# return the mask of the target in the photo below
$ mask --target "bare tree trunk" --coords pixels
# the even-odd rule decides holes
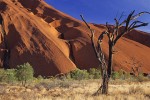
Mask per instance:
[[[102,82],[100,87],[94,95],[104,94],[108,94],[108,87],[109,79],[107,71],[107,66],[105,61],[104,54],[102,52],[99,54],[103,55],[101,57],[101,59],[99,59],[101,71],[102,73]]]
[[[109,80],[107,72],[107,69],[105,68],[103,69],[102,70],[102,82],[100,87],[97,91],[97,92],[92,95],[96,96],[100,94],[108,94],[108,84]]]
[[[107,69],[104,69],[102,75],[102,83],[99,91],[101,92],[97,94],[103,93],[101,94],[108,94],[108,84],[109,80],[107,72]]]
[[[100,93],[104,94],[108,94],[108,86],[109,80],[111,76],[112,72],[113,57],[113,48],[114,50],[113,46],[113,42],[109,41],[109,54],[108,65],[108,69],[106,63],[105,64],[104,54],[101,55],[103,55],[101,59],[104,61],[100,61],[99,59],[99,62],[103,63],[101,64],[102,68],[102,83],[100,87],[96,93],[95,94],[95,95],[99,95]]]
[[[109,42],[109,53],[108,66],[107,70],[108,76],[108,78],[110,78],[112,73],[112,69],[113,59],[113,46],[112,42]]]
[[[103,38],[103,35],[106,33],[102,33],[100,37],[100,40],[96,41],[98,42],[98,46],[97,48],[94,42],[94,29],[93,31],[84,19],[82,15],[81,17],[82,19],[85,23],[89,29],[91,33],[91,38],[90,36],[91,40],[92,46],[94,50],[94,52],[99,62],[99,67],[101,68],[102,76],[102,82],[100,87],[97,91],[97,92],[92,95],[96,96],[94,95],[99,95],[100,93],[104,94],[108,94],[108,84],[109,80],[107,72],[107,67],[104,55],[101,47],[101,43]]]
[[[103,81],[102,84],[103,82],[101,92],[103,94],[108,94],[108,84],[109,80],[107,75],[105,73],[103,77]]]

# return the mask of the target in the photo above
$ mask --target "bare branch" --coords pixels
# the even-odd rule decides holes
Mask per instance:
[[[129,31],[136,28],[146,26],[149,24],[147,23],[142,23],[138,25],[135,25],[132,27],[131,28]]]
[[[115,19],[115,26],[118,26],[119,24],[119,22],[115,17],[114,21]]]
[[[91,28],[88,24],[84,19],[83,15],[80,15],[82,19],[86,25],[90,30],[91,32]]]
[[[110,28],[108,24],[108,22],[106,22],[106,27],[108,32],[110,33],[111,32]]]
[[[147,26],[148,24],[149,23],[145,23],[140,21],[135,21],[130,24],[131,21],[134,20],[144,14],[150,14],[149,12],[140,12],[139,14],[133,15],[135,11],[136,10],[132,11],[128,16],[127,19],[125,19],[120,25],[119,23],[119,27],[123,25],[124,23],[125,25],[125,27],[123,31],[118,35],[117,34],[115,41],[114,39],[114,44],[116,44],[117,40],[123,36],[125,34],[133,29],[144,26]]]
[[[118,25],[120,26],[124,25],[125,23],[127,27],[129,23],[129,21],[130,21],[133,14],[134,14],[135,10],[133,11],[128,15],[127,19],[126,19],[121,23]]]
[[[124,12],[123,11],[119,19],[118,18],[118,23],[124,15],[123,16]]]
[[[95,31],[91,29],[91,28],[85,20],[83,16],[81,15],[80,15],[82,19],[86,25],[89,29],[92,35],[91,38],[93,49],[94,47],[94,52],[97,58],[99,58],[99,56],[98,51],[94,42],[94,35]]]
[[[104,35],[107,34],[105,31],[103,32],[102,33],[99,37],[98,39],[101,43],[102,42]]]
[[[134,20],[143,15],[144,14],[150,14],[150,12],[142,11],[144,12],[141,12],[133,16],[133,13],[132,16],[130,19],[130,20]],[[127,22],[127,20],[125,20],[118,26],[121,26]],[[135,12],[134,10],[133,12]]]
[[[131,20],[133,19],[131,19],[135,11],[135,10],[131,12],[128,16],[126,23],[125,30],[127,30]]]
[[[141,12],[131,17],[131,20],[135,20],[136,19],[144,14],[150,14],[150,12],[142,11],[144,12]]]
[[[125,30],[117,36],[114,41],[114,46],[118,40],[127,32]]]
[[[134,21],[129,27],[128,29],[129,31],[136,28],[144,26],[147,26],[149,24],[144,22],[138,21]]]
[[[107,33],[108,38],[110,38],[110,34],[108,34],[112,32],[111,31],[107,22],[106,23],[106,27],[108,32]]]
[[[114,19],[116,23],[115,27],[114,32],[113,34],[117,36],[118,36],[118,30],[120,27],[119,26],[119,22],[116,18]]]

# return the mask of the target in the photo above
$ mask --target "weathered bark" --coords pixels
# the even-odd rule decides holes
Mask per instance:
[[[102,70],[101,73],[102,71],[102,82],[100,88],[96,91],[98,92],[94,93],[94,95],[98,95],[102,93],[103,94],[108,94],[108,86],[109,80],[107,72],[107,67],[102,67],[102,66],[106,66],[105,60],[103,64],[101,64]]]
[[[109,51],[108,64],[107,72],[108,74],[108,78],[110,78],[112,73],[113,67],[113,45],[110,41],[109,44]]]
[[[102,82],[100,87],[97,91],[97,92],[92,95],[99,95],[100,93],[105,94],[109,93],[108,92],[108,84],[109,80],[107,72],[107,67],[104,55],[101,47],[101,43],[103,38],[103,35],[106,33],[102,33],[100,37],[98,38],[101,39],[97,41],[98,45],[98,49],[96,46],[94,42],[94,29],[93,31],[84,19],[82,15],[81,17],[82,19],[85,23],[89,29],[91,33],[91,38],[90,36],[91,40],[92,46],[94,50],[94,52],[99,62],[99,67],[101,68],[102,78]]]

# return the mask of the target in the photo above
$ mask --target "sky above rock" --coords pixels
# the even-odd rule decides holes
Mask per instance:
[[[73,17],[78,19],[81,20],[80,15],[80,14],[84,15],[85,19],[89,22],[91,23],[104,24],[107,22],[111,24],[115,23],[114,22],[113,18],[118,17],[122,14],[123,11],[124,13],[124,17],[122,18],[126,18],[129,13],[134,10],[136,11],[136,13],[143,11],[149,11],[150,13],[150,0],[45,0],[46,2],[55,8],[67,14],[68,14]],[[141,21],[148,22],[150,23],[150,19],[150,15],[145,15],[138,19]],[[150,33],[150,25],[149,23],[149,26],[144,27],[139,29]]]

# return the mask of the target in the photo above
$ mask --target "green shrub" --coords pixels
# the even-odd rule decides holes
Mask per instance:
[[[127,73],[122,70],[117,71],[119,72],[113,72],[111,76],[111,78],[115,80],[116,79],[122,79],[123,80],[128,79],[132,79],[132,75],[131,77],[130,73]]]
[[[97,79],[101,78],[101,71],[98,69],[94,68],[90,68],[89,71],[89,75],[90,73],[89,77],[92,79]]]
[[[89,77],[89,72],[88,74],[87,70],[82,70],[79,69],[75,70],[71,72],[70,73],[71,78],[77,80],[88,79]]]
[[[69,73],[67,74],[66,75],[66,79],[69,79],[70,81],[71,77],[70,73]]]
[[[118,71],[119,77],[117,78],[124,80],[125,80],[125,74],[123,70],[122,69]]]
[[[32,67],[29,63],[26,63],[22,65],[18,65],[17,67],[17,71],[16,72],[18,73],[16,73],[18,80],[22,82],[22,85],[25,85],[27,81],[31,80],[35,77],[33,77],[34,71]]]
[[[17,80],[16,75],[16,70],[14,69],[6,69],[8,70],[1,69],[0,72],[0,80],[1,82],[12,83],[16,81]]]
[[[117,72],[113,72],[111,76],[111,78],[115,80],[115,79],[119,79],[120,77],[119,73]]]
[[[128,71],[127,74],[126,72],[124,76],[125,78],[126,79],[130,79],[131,77],[130,73]]]
[[[148,81],[149,79],[142,74],[144,73],[139,73],[139,75],[137,77],[137,81],[139,82]]]

